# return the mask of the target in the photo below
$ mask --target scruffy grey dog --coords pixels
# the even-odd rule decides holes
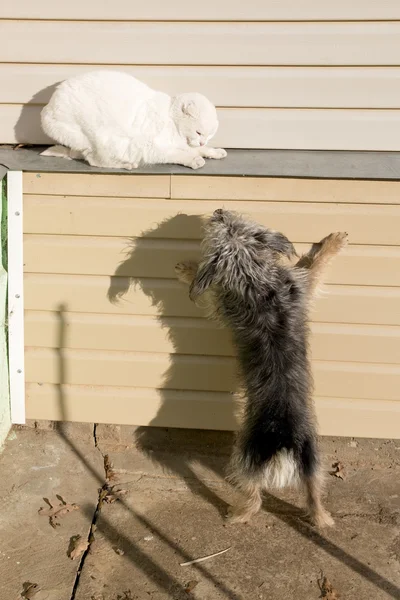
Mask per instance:
[[[206,225],[200,265],[193,263],[181,263],[176,266],[177,278],[190,285],[190,299],[195,300],[206,292],[207,306],[211,315],[230,328],[237,351],[241,380],[245,401],[243,420],[233,452],[230,470],[230,478],[244,494],[244,499],[236,506],[230,509],[230,519],[235,522],[245,522],[260,509],[262,488],[278,488],[303,483],[307,493],[307,509],[312,522],[318,526],[333,525],[333,520],[321,503],[321,486],[322,480],[318,446],[316,422],[312,399],[312,378],[308,353],[308,307],[324,267],[347,243],[347,233],[333,233],[317,244],[295,264],[296,252],[291,242],[282,234],[245,219],[234,213],[218,208]]]

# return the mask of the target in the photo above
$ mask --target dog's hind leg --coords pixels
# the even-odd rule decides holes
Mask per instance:
[[[236,504],[228,508],[227,517],[230,523],[247,523],[260,509],[262,504],[261,487],[259,483],[252,481],[246,481],[242,480],[236,482],[239,489],[243,493],[243,498]]]
[[[347,245],[348,239],[348,234],[344,232],[336,232],[329,235],[319,242],[313,245],[309,252],[301,257],[295,266],[296,270],[300,268],[308,270],[308,278],[309,294],[312,296],[321,280],[324,272],[326,268],[334,257]]]
[[[322,479],[321,473],[317,472],[305,479],[307,498],[307,512],[310,519],[316,526],[320,528],[334,525],[334,521],[329,512],[324,509],[321,501]]]

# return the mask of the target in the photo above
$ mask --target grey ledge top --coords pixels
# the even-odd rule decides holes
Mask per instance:
[[[142,168],[129,172],[125,170],[93,168],[81,161],[75,161],[58,158],[43,157],[39,154],[45,147],[34,146],[15,149],[11,146],[0,145],[0,169],[15,170],[30,172],[137,174],[153,175],[164,174],[203,176],[240,176],[263,177],[338,179],[391,180],[400,180],[400,152],[321,151],[293,150],[260,150],[242,149],[228,150],[228,158],[221,160],[208,160],[203,168],[195,170],[175,165],[160,165]]]

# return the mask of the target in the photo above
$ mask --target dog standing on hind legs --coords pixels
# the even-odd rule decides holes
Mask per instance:
[[[236,348],[245,403],[243,419],[232,454],[229,477],[243,494],[243,501],[230,509],[230,519],[234,522],[247,522],[261,507],[263,489],[281,488],[302,483],[306,489],[309,518],[319,527],[333,525],[333,519],[321,504],[322,475],[318,446],[316,421],[312,398],[312,379],[308,350],[308,309],[325,267],[347,243],[347,233],[333,233],[317,244],[294,264],[290,262],[296,255],[293,245],[284,235],[245,219],[233,212],[217,209],[208,221],[202,246],[202,259],[200,264],[190,262],[177,264],[176,272],[179,279],[190,286],[190,298],[195,302],[203,293],[208,314],[230,328]]]

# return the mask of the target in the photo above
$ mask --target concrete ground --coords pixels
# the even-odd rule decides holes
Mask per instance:
[[[263,511],[248,525],[226,525],[222,515],[237,493],[223,480],[223,470],[230,452],[232,439],[230,434],[78,424],[54,426],[41,423],[12,431],[0,459],[1,490],[0,537],[0,600],[16,600],[21,597],[33,600],[217,600],[311,600],[324,597],[330,600],[377,600],[400,598],[400,441],[324,439],[322,443],[327,470],[337,461],[341,463],[338,476],[328,475],[326,505],[335,517],[336,525],[332,530],[319,532],[309,525],[298,508],[303,500],[299,492],[266,495]],[[192,565],[180,566],[185,562],[228,549],[226,553]],[[321,592],[320,584],[325,576],[332,585]],[[51,515],[38,512],[41,507]]]

